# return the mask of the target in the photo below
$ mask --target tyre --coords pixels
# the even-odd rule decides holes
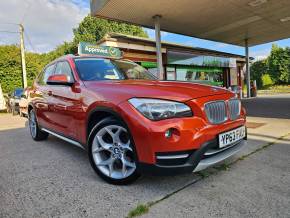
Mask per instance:
[[[35,113],[36,112],[32,109],[29,113],[28,122],[29,120],[29,127],[31,136],[35,141],[39,141],[47,139],[48,135],[49,135],[48,133],[41,130],[38,125]]]
[[[14,116],[18,114],[18,113],[15,108],[15,106],[13,106],[12,109],[12,115]]]
[[[7,113],[12,113],[11,107],[8,105],[7,108]]]
[[[96,124],[90,133],[88,142],[89,142],[88,152],[91,165],[97,174],[103,179],[109,183],[114,184],[120,185],[124,185],[129,184],[133,182],[140,176],[136,169],[136,160],[137,160],[132,138],[127,128],[123,123],[118,120],[114,118],[105,118]]]

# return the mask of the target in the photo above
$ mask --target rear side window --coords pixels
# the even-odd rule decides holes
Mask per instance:
[[[45,68],[45,69],[40,76],[38,80],[38,83],[41,85],[46,85],[46,84],[48,77],[52,75],[54,71],[55,64],[51,65]]]
[[[71,69],[69,63],[65,61],[61,61],[63,62],[58,62],[56,67],[54,75],[55,73],[55,75],[59,74],[63,74],[68,76],[68,80],[69,82],[73,82],[73,77]]]

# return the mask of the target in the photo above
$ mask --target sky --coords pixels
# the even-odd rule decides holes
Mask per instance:
[[[70,41],[73,36],[72,28],[76,27],[81,20],[89,13],[89,0],[0,0],[0,40],[0,44],[15,44],[19,43],[19,34],[2,32],[1,31],[8,31],[13,32],[18,31],[17,23],[23,23],[25,30],[25,45],[27,50],[41,53],[51,51],[57,46],[65,41]],[[235,46],[227,44],[216,42],[164,32],[162,32],[162,40],[165,41],[184,44],[195,47],[201,47],[231,53],[244,55],[245,51],[243,47]],[[280,47],[290,46],[290,38],[287,39],[261,45],[252,47],[250,49],[250,56],[254,57],[257,60],[266,58],[269,54],[271,49],[272,43],[278,44]],[[154,39],[154,30],[149,29],[145,29],[150,37]]]

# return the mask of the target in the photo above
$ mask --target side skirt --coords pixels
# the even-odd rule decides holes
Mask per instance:
[[[85,149],[82,144],[74,140],[61,135],[50,130],[43,128],[41,128],[41,130],[46,132],[59,138],[60,139],[61,139],[67,142],[83,149],[84,151]]]

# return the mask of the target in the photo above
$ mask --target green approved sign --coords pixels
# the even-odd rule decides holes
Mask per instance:
[[[122,57],[122,53],[118,48],[107,46],[101,46],[95,45],[88,43],[84,42],[80,42],[78,48],[78,54],[81,55],[92,55],[105,57],[114,58],[120,58]]]

